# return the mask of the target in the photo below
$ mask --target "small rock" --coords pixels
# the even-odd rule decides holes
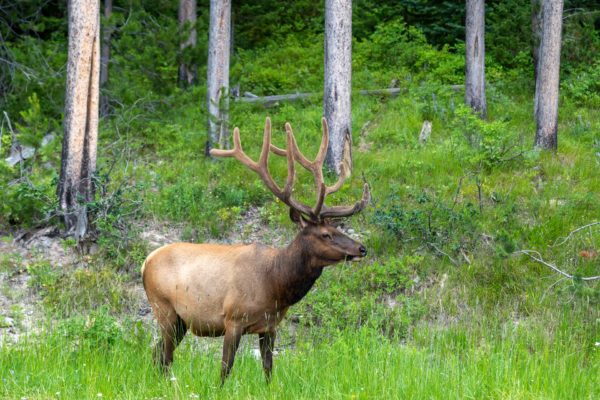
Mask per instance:
[[[429,138],[431,134],[432,130],[432,125],[431,121],[424,121],[422,127],[422,128],[419,135],[419,143],[424,144]]]

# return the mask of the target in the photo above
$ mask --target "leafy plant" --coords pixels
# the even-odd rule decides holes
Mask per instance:
[[[411,195],[413,202],[410,206],[405,205],[407,201],[401,202],[398,195],[392,193],[376,211],[373,218],[375,224],[391,234],[399,241],[407,244],[414,243],[413,247],[424,247],[435,252],[437,247],[445,248],[454,253],[458,253],[462,249],[471,249],[476,245],[480,222],[478,208],[473,204],[469,202],[459,206],[447,204],[436,195],[425,191]]]
[[[98,349],[99,348],[106,349],[115,346],[123,340],[124,333],[122,328],[117,319],[109,313],[109,308],[105,306],[100,307],[91,311],[87,316],[77,315],[61,321],[53,332],[54,340],[62,342],[67,341],[76,348]]]
[[[488,172],[499,164],[517,161],[522,154],[517,137],[511,133],[506,122],[500,120],[496,120],[488,122],[477,117],[470,108],[464,105],[459,105],[455,111],[455,117],[452,123],[453,128],[465,138],[474,151],[468,157],[468,161],[471,166],[473,171],[477,172],[482,170]]]

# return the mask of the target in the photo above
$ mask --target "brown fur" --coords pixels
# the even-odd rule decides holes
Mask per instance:
[[[301,225],[302,229],[291,244],[280,250],[259,244],[243,245],[225,245],[178,243],[159,248],[148,256],[142,268],[143,281],[147,296],[160,327],[162,339],[157,348],[156,357],[163,368],[168,368],[173,359],[173,352],[188,330],[199,336],[225,336],[221,374],[222,383],[230,372],[241,335],[253,333],[258,334],[265,372],[269,381],[272,365],[272,352],[276,329],[290,306],[301,300],[321,274],[324,267],[347,259],[360,258],[366,254],[364,247],[327,223],[310,223],[298,217],[294,220]]]

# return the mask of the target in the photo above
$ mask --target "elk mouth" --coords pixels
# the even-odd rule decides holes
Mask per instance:
[[[361,245],[359,249],[359,254],[350,254],[346,256],[345,260],[348,261],[357,261],[362,259],[366,256],[367,252],[366,248],[365,247]]]

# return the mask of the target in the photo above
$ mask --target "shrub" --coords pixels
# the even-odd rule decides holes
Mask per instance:
[[[71,316],[83,312],[96,309],[102,305],[112,312],[125,311],[130,305],[130,297],[124,286],[124,276],[107,269],[99,271],[84,269],[78,269],[72,272],[63,273],[51,284],[42,287],[41,293],[44,304],[48,310],[60,316]]]
[[[596,108],[600,107],[600,62],[597,62],[576,72],[574,72],[566,79],[561,83],[561,95],[570,98],[580,105],[592,108],[596,107]]]
[[[315,332],[331,332],[364,326],[374,328],[387,335],[398,338],[406,338],[410,326],[424,314],[425,308],[419,300],[409,295],[417,281],[415,268],[421,261],[421,257],[407,257],[397,258],[393,257],[385,262],[362,265],[335,266],[328,270],[302,302],[300,313],[306,313],[305,323],[313,328]]]
[[[436,248],[444,248],[449,252],[457,253],[462,249],[472,249],[476,244],[479,230],[479,213],[476,205],[470,202],[459,205],[452,205],[447,203],[435,193],[424,191],[411,194],[412,203],[407,203],[405,197],[401,203],[399,194],[392,193],[385,200],[382,206],[375,210],[373,221],[375,225],[381,227],[399,241],[406,244],[411,243],[415,247],[424,247],[436,252]]]
[[[231,84],[239,83],[242,92],[249,91],[261,95],[279,94],[300,91],[315,91],[322,85],[323,77],[323,40],[322,35],[310,35],[306,38],[290,35],[282,43],[270,44],[263,48],[252,50],[240,50],[235,63],[231,70]]]
[[[357,71],[355,80],[359,83],[373,84],[387,86],[393,80],[399,81],[399,86],[405,86],[413,82],[419,82],[426,78],[429,83],[461,83],[464,78],[464,58],[461,52],[456,51],[462,55],[451,53],[448,46],[437,49],[428,44],[423,33],[413,26],[407,26],[400,18],[378,26],[374,33],[367,39],[356,44],[354,54],[354,70]],[[376,82],[369,82],[369,75],[371,80]]]
[[[52,337],[60,343],[69,342],[76,348],[86,348],[91,349],[112,347],[121,340],[124,335],[123,330],[116,318],[109,313],[108,307],[102,306],[98,308],[91,310],[87,316],[77,315],[60,321],[58,325],[51,333]]]

